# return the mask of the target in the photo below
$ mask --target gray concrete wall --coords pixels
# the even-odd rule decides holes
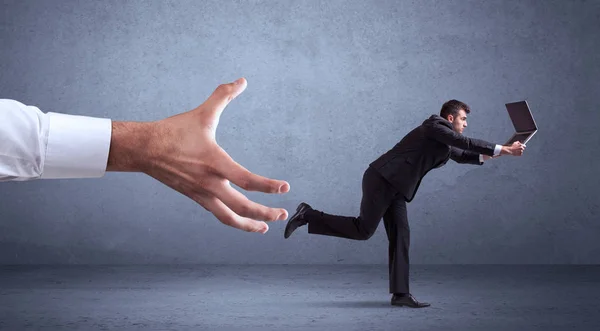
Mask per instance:
[[[55,1],[3,1],[0,19],[0,96],[37,106],[43,110],[124,120],[152,121],[188,110],[203,102],[218,84],[246,76],[249,88],[223,112],[216,140],[240,163],[258,174],[290,181],[291,192],[281,197],[249,192],[249,197],[268,205],[287,208],[291,214],[301,200],[330,213],[356,215],[359,209],[361,176],[368,163],[394,145],[403,135],[439,109],[443,102],[454,97],[473,107],[466,135],[502,144],[513,131],[503,103],[528,99],[540,129],[521,158],[502,157],[479,166],[449,164],[428,174],[413,202],[408,205],[412,236],[412,263],[600,263],[599,178],[597,173],[600,147],[598,100],[600,1]],[[307,235],[304,228],[287,241],[283,239],[284,222],[275,223],[266,235],[244,233],[225,226],[193,201],[142,174],[109,173],[100,179],[0,183],[0,263],[360,263],[387,263],[387,239],[382,225],[368,242]]]

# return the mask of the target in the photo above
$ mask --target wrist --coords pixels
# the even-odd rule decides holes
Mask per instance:
[[[510,154],[510,151],[508,146],[502,146],[502,148],[500,154],[501,155],[506,155]]]
[[[152,134],[156,122],[123,122],[113,121],[110,147],[106,171],[133,172],[144,172],[153,153]]]

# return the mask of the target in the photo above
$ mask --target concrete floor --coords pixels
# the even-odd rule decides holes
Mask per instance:
[[[7,330],[226,330],[504,330],[600,330],[600,266],[412,266],[412,293],[420,300],[430,302],[432,307],[418,310],[390,306],[387,290],[387,266],[311,265],[198,266],[0,266],[0,330]]]

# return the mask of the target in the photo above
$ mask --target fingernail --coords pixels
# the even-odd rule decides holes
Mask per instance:
[[[289,186],[286,182],[286,184],[281,185],[278,190],[278,193],[285,193],[289,191]]]

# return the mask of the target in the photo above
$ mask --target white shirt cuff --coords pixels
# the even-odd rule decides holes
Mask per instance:
[[[110,119],[48,112],[49,119],[48,140],[45,161],[41,178],[49,179],[68,178],[94,178],[101,177],[105,174],[110,146],[112,128],[112,124]]]
[[[479,162],[482,163],[484,162],[484,159],[482,154],[479,154]]]
[[[501,152],[502,148],[502,145],[496,145],[495,148],[494,152],[494,156],[498,156]]]

